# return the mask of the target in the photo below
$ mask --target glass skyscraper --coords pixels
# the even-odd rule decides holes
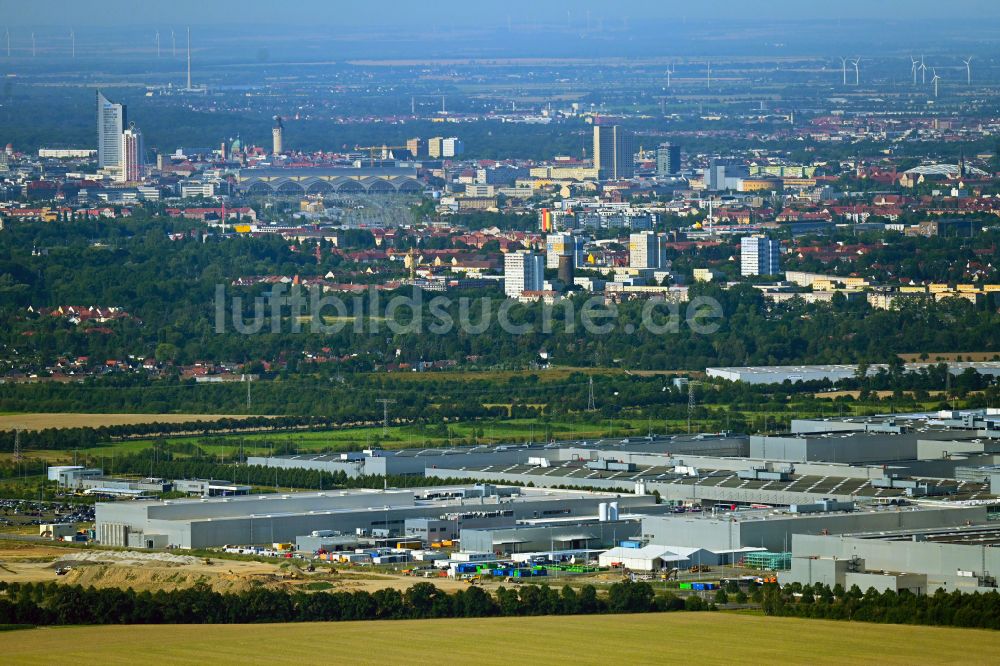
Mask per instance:
[[[98,168],[120,170],[123,163],[123,148],[122,135],[127,126],[126,106],[124,104],[114,103],[107,99],[99,90],[97,94]]]

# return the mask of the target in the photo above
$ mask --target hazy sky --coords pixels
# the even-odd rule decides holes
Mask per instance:
[[[436,21],[449,26],[476,23],[506,25],[509,15],[512,23],[549,22],[584,24],[589,9],[592,21],[620,22],[623,15],[632,23],[689,19],[898,19],[937,20],[1000,19],[1000,0],[833,0],[826,2],[803,0],[620,0],[614,2],[591,0],[423,0],[383,0],[377,2],[330,0],[0,0],[0,25],[65,27],[152,24],[204,25],[215,24],[346,25],[364,27],[409,23],[416,30],[424,30]]]

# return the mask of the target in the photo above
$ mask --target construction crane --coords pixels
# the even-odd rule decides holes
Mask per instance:
[[[396,146],[383,145],[379,146],[356,146],[354,150],[369,151],[370,153],[370,166],[374,167],[376,156],[376,152],[381,151],[382,155],[382,159],[388,159],[389,153],[392,150],[408,150],[408,146]]]

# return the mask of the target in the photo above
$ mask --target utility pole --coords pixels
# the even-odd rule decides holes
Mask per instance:
[[[383,436],[388,435],[388,408],[389,404],[395,403],[395,399],[389,399],[381,398],[376,400],[377,403],[381,403],[383,407]]]

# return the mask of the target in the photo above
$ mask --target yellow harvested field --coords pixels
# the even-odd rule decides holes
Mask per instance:
[[[837,622],[721,613],[678,613],[667,614],[290,624],[117,626],[49,628],[6,632],[2,637],[5,664],[49,664],[55,655],[64,663],[132,664],[136,662],[183,664],[228,663],[311,663],[330,659],[349,664],[396,663],[413,660],[415,655],[434,655],[451,663],[477,663],[496,658],[506,664],[628,664],[651,663],[747,664],[838,664],[861,663],[902,664],[925,663],[969,665],[995,663],[999,633],[979,630]]]
[[[961,352],[939,353],[933,352],[927,353],[927,359],[921,359],[922,354],[918,353],[903,353],[898,355],[902,360],[908,363],[920,363],[922,362],[933,363],[962,360],[962,361],[975,362],[991,361],[1000,359],[1000,352],[992,351],[985,352]]]
[[[247,418],[247,415],[178,414],[96,414],[74,413],[27,413],[25,414],[0,414],[0,430],[40,430],[50,428],[97,427],[104,426],[157,423],[211,422],[226,418]]]

